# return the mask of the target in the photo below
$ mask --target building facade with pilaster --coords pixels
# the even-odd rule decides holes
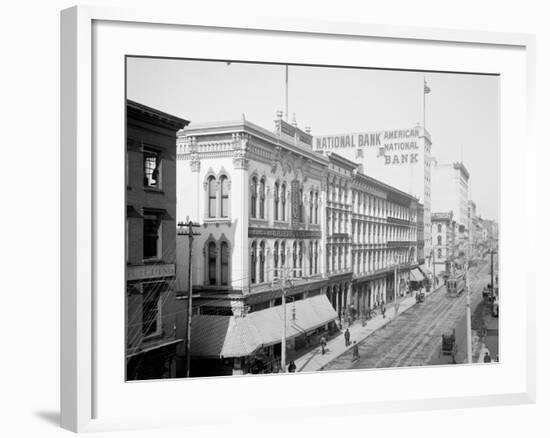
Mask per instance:
[[[178,198],[187,200],[177,206],[177,221],[192,220],[197,225],[192,251],[193,312],[191,337],[192,375],[236,374],[277,371],[280,363],[283,313],[287,312],[286,341],[288,361],[303,349],[317,344],[319,337],[337,329],[343,321],[365,315],[367,309],[394,299],[395,277],[398,282],[397,294],[403,295],[418,263],[418,199],[359,172],[360,165],[334,153],[325,154],[314,151],[310,132],[288,123],[278,113],[274,131],[269,131],[244,119],[232,122],[191,125],[178,134],[177,173]],[[179,276],[177,287],[183,300],[188,291],[188,237],[179,235],[177,254]]]

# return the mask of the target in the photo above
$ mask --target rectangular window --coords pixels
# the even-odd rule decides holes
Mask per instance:
[[[161,214],[157,213],[144,212],[143,227],[143,259],[156,259],[161,258]]]
[[[160,160],[159,155],[156,151],[144,150],[143,155],[144,177],[144,187],[156,188],[160,188],[160,179],[161,175],[160,168]]]
[[[142,333],[144,337],[155,335],[160,333],[161,324],[160,323],[160,293],[159,291],[160,287],[157,283],[152,285],[144,285],[143,288],[142,319]]]

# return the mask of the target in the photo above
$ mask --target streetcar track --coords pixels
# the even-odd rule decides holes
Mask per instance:
[[[323,369],[381,368],[426,365],[437,350],[440,340],[440,335],[435,333],[450,331],[460,319],[467,295],[463,294],[457,298],[449,298],[444,288],[432,295],[429,295],[425,303],[419,307],[414,306],[394,318],[389,325],[383,327],[364,340],[359,343],[361,358],[358,362],[348,362],[351,356],[349,352],[340,356],[330,363]],[[486,267],[472,274],[471,288],[475,291],[473,295],[480,292],[480,287],[484,282],[483,277]],[[394,343],[389,351],[382,351],[388,342]],[[381,353],[382,357],[375,357]]]

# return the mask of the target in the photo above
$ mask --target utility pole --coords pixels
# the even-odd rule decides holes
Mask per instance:
[[[466,318],[467,328],[467,359],[468,363],[472,363],[472,344],[471,321],[471,314],[470,291],[469,270],[467,266],[465,275],[466,299],[466,314],[467,320]]]
[[[281,295],[283,315],[282,319],[281,340],[281,368],[283,373],[287,373],[286,362],[286,349],[287,327],[287,311],[286,306],[287,282],[292,286],[291,280],[287,279],[287,271],[292,270],[299,271],[299,268],[280,267],[281,276],[280,279],[274,279],[274,282],[280,281],[281,287],[282,297]]]
[[[186,321],[186,340],[185,345],[186,367],[185,376],[190,378],[191,362],[191,333],[192,311],[192,254],[193,240],[195,235],[200,235],[200,233],[195,233],[193,230],[194,223],[187,217],[186,219],[186,223],[180,222],[177,224],[181,231],[178,232],[178,235],[185,235],[189,237],[188,258],[188,309]],[[188,228],[187,232],[183,231],[184,226]]]
[[[435,289],[436,278],[435,259],[435,249],[432,248],[431,252],[432,264],[433,279],[432,292],[434,288]]]
[[[493,299],[495,298],[494,283],[493,261],[493,256],[495,252],[492,248],[490,254],[491,262],[490,270],[491,276],[491,295]]]
[[[281,290],[282,288],[282,307],[283,311],[282,326],[281,349],[281,366],[283,373],[286,373],[286,324],[287,320],[286,309],[286,269],[282,269]]]
[[[395,317],[397,316],[399,305],[398,296],[399,298],[398,277],[398,262],[395,256],[394,257],[394,261],[395,265],[394,270],[394,287],[395,301],[394,305],[395,313]]]

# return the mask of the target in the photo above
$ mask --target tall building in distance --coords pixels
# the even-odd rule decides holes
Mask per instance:
[[[456,162],[455,163],[443,164],[436,163],[432,172],[432,212],[445,212],[452,211],[454,220],[458,227],[458,256],[463,257],[468,257],[469,238],[468,233],[469,220],[468,218],[469,182],[470,174],[462,162]]]
[[[176,345],[182,340],[176,336],[175,295],[176,267],[176,132],[188,125],[188,121],[162,112],[150,107],[128,100],[126,107],[127,120],[126,157],[126,317],[126,376],[128,380],[158,379],[175,376],[175,361]]]
[[[452,273],[453,264],[458,255],[458,251],[457,232],[458,228],[452,211],[446,212],[436,212],[432,213],[432,228],[434,256],[431,260],[431,267],[434,276],[449,275]]]

